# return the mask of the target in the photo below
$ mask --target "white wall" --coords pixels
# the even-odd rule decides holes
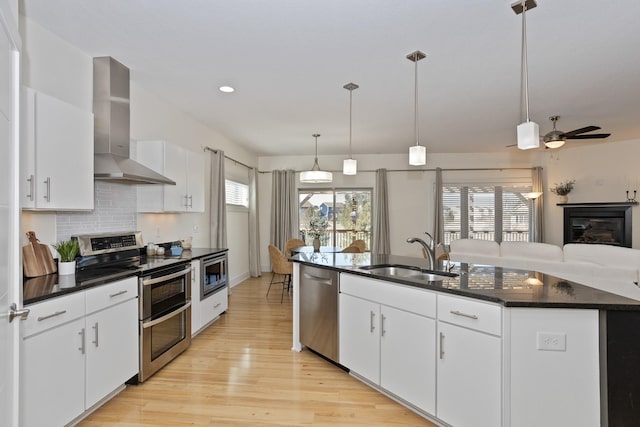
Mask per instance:
[[[209,247],[209,218],[208,209],[210,173],[209,155],[203,151],[205,146],[224,150],[225,154],[246,164],[254,166],[257,162],[256,156],[173,106],[162,98],[144,89],[144,82],[136,81],[136,70],[131,70],[130,96],[131,100],[131,138],[139,140],[150,139],[162,139],[203,154],[205,158],[205,179],[206,213],[165,214],[137,214],[136,223],[137,229],[142,230],[145,241],[160,242],[179,240],[193,235],[193,247]],[[21,16],[20,30],[23,41],[22,83],[86,110],[92,112],[93,86],[93,64],[92,57],[66,42],[34,22]],[[228,224],[230,263],[230,275],[233,279],[248,276],[247,247],[248,238],[236,236],[246,236],[248,227],[243,218],[230,214]],[[43,242],[52,243],[62,237],[56,229],[56,213],[24,212],[21,226],[25,230],[35,230]],[[73,215],[63,214],[73,221]],[[67,231],[59,230],[66,236]]]

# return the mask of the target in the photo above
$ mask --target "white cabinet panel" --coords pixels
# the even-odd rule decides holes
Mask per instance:
[[[93,210],[94,193],[93,168],[93,114],[32,89],[23,87],[21,102],[21,202],[23,208],[54,210]]]
[[[379,304],[344,294],[339,295],[339,363],[374,383],[379,385],[380,379],[380,333],[378,328],[380,321],[380,308]]]
[[[200,329],[204,328],[224,312],[228,309],[228,288],[225,287],[212,295],[209,296],[200,302]]]
[[[132,146],[134,151],[133,155],[138,162],[175,181],[177,185],[142,185],[137,187],[138,195],[138,212],[204,212],[204,158],[202,154],[193,152],[176,145],[159,140],[160,141],[136,141]]]
[[[20,401],[21,411],[21,423],[22,427],[63,426],[83,412],[84,408],[85,355],[83,349],[86,349],[86,334],[84,317],[51,329],[45,332],[28,337],[23,340],[21,352],[21,397]]]
[[[450,425],[457,427],[501,427],[502,374],[501,338],[438,321],[439,344],[439,353],[437,363],[437,403],[436,416]]]
[[[201,271],[201,262],[200,259],[191,261],[191,299],[192,303],[191,308],[191,313],[192,337],[200,332],[200,326],[201,310],[200,301]]]
[[[390,307],[382,306],[381,319],[380,386],[412,404],[430,413],[435,414],[436,375],[435,370],[435,320]]]

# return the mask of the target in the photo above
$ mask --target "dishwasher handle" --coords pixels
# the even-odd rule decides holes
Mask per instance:
[[[324,277],[315,276],[308,273],[304,273],[303,276],[305,279],[309,279],[314,281],[316,283],[330,286],[334,285],[332,279],[328,279]]]

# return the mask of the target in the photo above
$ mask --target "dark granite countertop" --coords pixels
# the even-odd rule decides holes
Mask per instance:
[[[439,281],[430,281],[374,274],[359,267],[389,264],[407,265],[425,269],[429,266],[425,259],[390,255],[334,253],[301,253],[294,256],[289,260],[302,264],[331,269],[384,280],[410,286],[446,293],[459,295],[499,303],[508,307],[575,308],[612,310],[640,310],[640,301],[635,300],[538,272],[475,264],[451,263],[451,272],[459,275]],[[434,270],[445,271],[447,266],[444,261],[439,261]]]
[[[80,271],[73,275],[60,276],[56,274],[23,279],[23,305],[27,305],[75,292],[84,290],[133,276],[138,276],[153,269],[183,263],[228,251],[228,249],[218,248],[193,248],[189,250],[184,250],[179,256],[172,256],[170,252],[161,257],[154,257],[141,256],[140,266],[127,269],[118,269],[114,276],[114,269],[105,269],[104,275],[86,274]]]

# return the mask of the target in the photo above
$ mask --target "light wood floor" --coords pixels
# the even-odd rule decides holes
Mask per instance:
[[[351,426],[356,425],[379,426],[421,426],[434,427],[434,425],[355,379],[342,370],[309,351],[299,353],[291,351],[291,328],[292,318],[290,298],[285,293],[284,302],[280,303],[280,285],[274,285],[267,301],[265,296],[270,274],[258,279],[250,279],[234,287],[229,302],[229,311],[216,322],[197,336],[188,350],[143,384],[130,386],[82,422],[80,427],[107,426],[208,426],[284,425],[293,426],[314,425]]]

